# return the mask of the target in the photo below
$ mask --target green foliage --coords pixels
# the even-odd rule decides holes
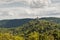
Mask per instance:
[[[44,20],[32,20],[27,23],[22,25],[22,26],[14,28],[0,28],[0,40],[60,40],[60,25],[55,22],[52,22]]]

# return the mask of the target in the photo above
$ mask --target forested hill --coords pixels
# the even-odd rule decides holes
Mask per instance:
[[[33,19],[29,19],[27,18],[25,19],[16,19],[4,20],[0,20],[0,27],[2,27],[6,28],[4,27],[8,28],[13,27],[17,27],[22,25],[30,21],[31,20]]]
[[[35,19],[25,18],[27,19],[16,19],[4,20],[0,20],[0,27],[4,27],[8,28],[13,27],[17,27],[29,22],[29,21],[33,20],[37,20]],[[39,18],[39,20],[44,20],[52,22],[60,23],[60,18],[48,17],[44,17],[46,18]]]
[[[60,40],[60,24],[55,23],[57,22],[52,22],[44,20],[34,19],[36,20],[31,20],[28,22],[22,25],[15,28],[0,28],[0,40],[11,40],[9,39],[14,40]]]
[[[53,22],[60,23],[60,18],[54,17],[43,17],[45,18],[40,18],[40,20],[45,20]]]

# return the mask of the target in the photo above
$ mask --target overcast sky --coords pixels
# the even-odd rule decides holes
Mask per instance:
[[[36,16],[43,17],[60,17],[60,0],[0,0],[0,20],[3,19],[13,19],[26,18],[35,18]]]

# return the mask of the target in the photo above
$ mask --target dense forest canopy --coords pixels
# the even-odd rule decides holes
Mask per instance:
[[[56,21],[52,21],[45,19],[33,19],[35,20],[30,20],[30,21],[22,25],[17,27],[7,28],[2,27],[2,29],[0,26],[0,40],[60,40],[60,23],[54,22]]]

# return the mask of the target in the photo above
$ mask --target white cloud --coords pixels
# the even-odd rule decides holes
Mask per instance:
[[[57,3],[52,3],[52,1],[50,0],[44,0],[46,1],[42,0],[41,1],[39,0],[40,1],[36,0],[0,0],[0,19],[11,19],[24,18],[32,18],[37,16],[38,15],[40,17],[47,17],[51,16],[54,17],[52,16],[57,17],[59,16],[60,18],[60,3],[58,3],[55,1]],[[25,7],[24,8],[24,6],[25,6]]]

